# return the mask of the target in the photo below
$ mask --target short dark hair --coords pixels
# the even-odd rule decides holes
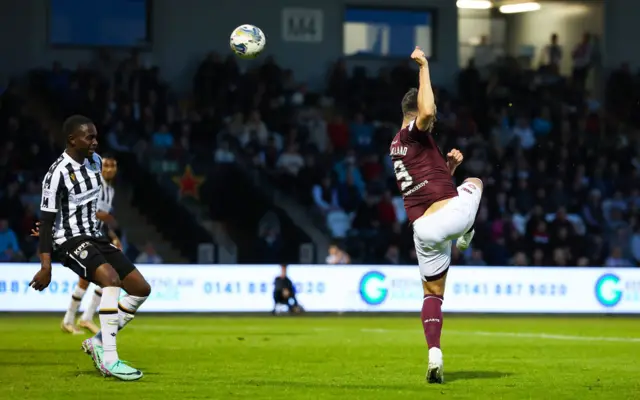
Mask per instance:
[[[414,88],[410,88],[404,96],[401,103],[402,107],[402,112],[405,117],[407,114],[416,113],[418,109],[418,89]]]
[[[105,153],[101,155],[102,160],[103,159],[108,159],[117,160],[114,154],[110,153]]]
[[[80,126],[89,124],[93,124],[93,122],[90,118],[80,115],[72,115],[65,120],[62,127],[62,132],[64,135],[66,140],[68,141],[69,136],[73,135],[77,131]]]

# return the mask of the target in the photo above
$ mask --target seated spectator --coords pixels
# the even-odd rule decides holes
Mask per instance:
[[[606,258],[605,267],[630,267],[634,266],[633,262],[623,257],[622,249],[617,246],[613,247],[610,256]]]
[[[20,261],[22,258],[22,254],[18,242],[17,236],[15,232],[11,229],[9,227],[8,221],[5,219],[0,219],[0,262],[9,262]]]
[[[487,265],[485,261],[484,262],[483,254],[482,250],[473,248],[471,252],[471,256],[467,259],[466,265],[473,266],[483,266]]]
[[[511,265],[516,266],[521,266],[525,267],[529,265],[528,262],[526,254],[523,252],[518,252],[513,256]]]
[[[136,259],[136,263],[147,264],[162,264],[163,262],[162,258],[158,255],[153,244],[151,242],[147,242],[144,247],[144,250],[138,255]]]
[[[324,213],[340,208],[339,204],[338,193],[335,187],[333,186],[331,178],[329,176],[325,176],[320,183],[315,185],[312,190],[312,194],[315,205]]]
[[[349,127],[345,124],[341,115],[336,115],[331,123],[327,127],[329,138],[334,150],[339,153],[346,151],[349,145]]]
[[[174,145],[174,138],[167,125],[162,124],[157,131],[152,134],[152,144],[154,148],[161,149],[171,149]]]
[[[338,185],[338,201],[340,208],[349,214],[355,212],[357,208],[362,200],[360,193],[360,191],[356,186],[352,175],[348,173],[346,182],[342,183]]]
[[[370,150],[373,143],[374,129],[372,125],[366,122],[363,113],[357,113],[350,127],[350,131],[351,145],[360,152],[366,152]]]
[[[528,119],[524,117],[522,117],[517,120],[516,126],[513,129],[513,134],[518,140],[520,145],[523,149],[528,150],[532,148],[536,145],[536,140],[534,132],[532,128]]]
[[[227,140],[221,142],[220,146],[217,148],[214,154],[214,161],[219,164],[231,164],[235,162],[235,154],[231,151],[229,143]]]
[[[344,264],[350,264],[351,260],[349,255],[339,247],[337,243],[332,243],[329,248],[329,254],[326,259],[326,263],[331,265]]]
[[[295,177],[297,176],[299,171],[304,167],[304,160],[298,150],[298,144],[290,144],[285,152],[280,155],[276,164],[276,167],[279,171],[288,176]]]
[[[548,107],[544,107],[541,111],[539,115],[533,120],[532,127],[534,132],[537,137],[544,136],[548,135],[551,131],[553,127],[550,112]]]
[[[384,264],[397,265],[401,264],[401,258],[399,249],[397,245],[393,244],[392,244],[387,247],[387,248],[384,259]]]
[[[371,233],[380,226],[379,213],[377,207],[376,200],[374,196],[368,193],[366,193],[364,197],[364,201],[360,203],[359,207],[356,211],[352,226],[353,228],[358,230],[362,234]]]
[[[269,137],[269,132],[264,122],[262,121],[261,116],[259,111],[252,111],[244,125],[243,130],[240,135],[240,142],[244,145],[248,144],[251,138],[255,136],[255,137],[260,145],[264,145]]]

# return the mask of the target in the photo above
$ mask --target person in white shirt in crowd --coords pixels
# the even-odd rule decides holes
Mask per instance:
[[[249,116],[249,117],[244,125],[244,129],[240,135],[240,141],[243,146],[246,146],[251,140],[254,135],[257,139],[259,144],[263,145],[266,143],[269,136],[269,132],[265,124],[261,119],[261,114],[257,111],[253,111]]]
[[[297,144],[290,144],[285,152],[280,155],[276,164],[277,169],[282,172],[289,175],[293,176],[297,176],[299,171],[304,167],[304,159],[300,153],[299,153]]]
[[[151,242],[147,242],[144,248],[144,251],[140,253],[137,257],[135,261],[136,263],[145,264],[162,264],[163,262],[162,258],[157,254],[155,248]]]
[[[219,146],[216,150],[214,154],[214,159],[215,163],[220,164],[230,164],[235,162],[235,154],[231,151],[230,146],[228,141],[222,141]]]
[[[513,129],[514,136],[518,138],[520,142],[521,147],[525,150],[531,149],[536,144],[536,140],[534,132],[528,119],[524,117],[520,117],[522,118],[518,118],[517,122]]]
[[[330,177],[326,175],[319,184],[314,185],[312,189],[312,196],[315,204],[322,212],[326,214],[332,211],[340,209],[338,193],[337,189],[332,185],[332,181]]]
[[[606,267],[631,267],[635,265],[629,260],[624,258],[622,253],[622,249],[619,247],[614,247],[611,252],[610,256],[606,259],[605,264]]]
[[[339,245],[335,243],[329,246],[329,254],[326,259],[326,263],[334,265],[343,264],[350,264],[351,262],[350,256],[338,246]]]

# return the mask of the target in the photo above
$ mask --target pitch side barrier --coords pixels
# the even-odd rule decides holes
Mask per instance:
[[[483,313],[588,313],[603,313],[640,314],[640,269],[517,267],[457,267],[450,268],[444,312]],[[140,269],[152,285],[152,295],[140,312],[219,312],[224,313],[267,312],[272,310],[273,280],[280,272],[279,265],[139,265]],[[291,265],[289,269],[289,276],[296,286],[298,299],[308,312],[416,312],[420,310],[423,295],[418,269],[414,266],[382,266],[360,265],[341,266],[321,265]],[[27,286],[39,266],[36,264],[0,263],[0,311],[44,311],[61,312],[65,310],[78,279],[71,271],[59,265],[54,265],[52,284],[43,292],[36,292]]]

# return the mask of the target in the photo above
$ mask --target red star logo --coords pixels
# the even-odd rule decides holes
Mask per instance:
[[[173,180],[179,187],[179,198],[190,196],[199,199],[199,191],[200,185],[204,182],[205,178],[201,176],[197,176],[193,174],[192,166],[187,165],[184,174],[181,176],[174,176]]]

